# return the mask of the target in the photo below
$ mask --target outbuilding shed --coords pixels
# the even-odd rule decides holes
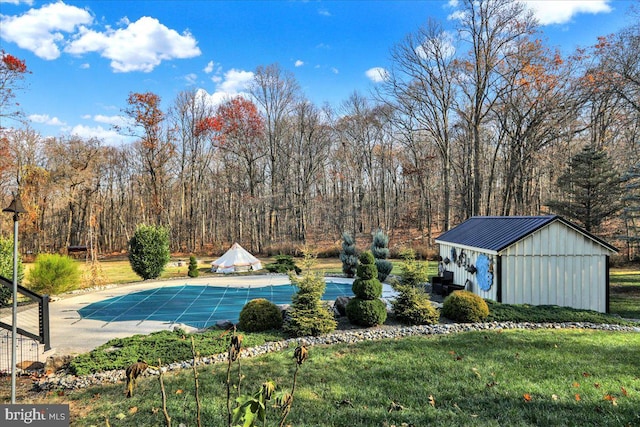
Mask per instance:
[[[545,216],[480,216],[471,218],[441,235],[435,240],[438,244],[441,261],[440,270],[453,273],[453,284],[461,285],[484,298],[511,304],[554,305],[605,312],[609,312],[609,255],[618,252],[616,248],[558,215]]]

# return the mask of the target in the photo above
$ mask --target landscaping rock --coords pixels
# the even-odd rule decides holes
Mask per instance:
[[[337,298],[336,299],[334,305],[334,311],[335,311],[341,316],[345,316],[346,314],[346,306],[350,300],[352,298],[345,296],[341,296]]]

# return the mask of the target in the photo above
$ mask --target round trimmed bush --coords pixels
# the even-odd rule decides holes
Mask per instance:
[[[369,300],[379,298],[382,294],[382,290],[383,288],[382,283],[377,280],[365,280],[358,278],[353,281],[352,287],[353,294],[362,299]]]
[[[377,269],[374,258],[371,252],[366,251],[362,253],[359,258],[360,263],[357,268],[357,277],[364,280],[369,280],[377,277]]]
[[[259,332],[274,329],[281,329],[283,320],[281,311],[279,307],[273,303],[263,298],[259,298],[250,301],[244,306],[239,315],[239,319],[238,328],[243,331],[250,332]]]
[[[465,323],[482,322],[489,316],[489,309],[485,300],[479,296],[469,291],[455,291],[444,300],[442,310],[442,315],[452,320]]]
[[[411,325],[415,325],[434,324],[438,323],[440,314],[431,302],[428,294],[420,289],[410,286],[397,286],[398,295],[392,304],[396,318],[402,322]]]
[[[366,300],[358,298],[352,298],[346,306],[346,313],[351,323],[366,327],[375,326],[384,323],[387,317],[387,312],[386,305],[382,300],[378,299]]]

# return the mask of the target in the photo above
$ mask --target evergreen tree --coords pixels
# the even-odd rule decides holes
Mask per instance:
[[[299,291],[292,297],[292,304],[283,326],[284,331],[289,335],[294,337],[307,336],[316,336],[333,331],[337,325],[332,312],[322,300],[326,285],[322,272],[313,271],[312,268],[315,263],[315,257],[306,252],[303,262],[303,273],[302,277],[298,277],[292,272],[289,273],[289,278],[292,284],[298,287]]]
[[[129,243],[129,251],[128,256],[133,271],[145,280],[159,277],[170,259],[169,240],[169,234],[167,229],[161,226],[157,226],[139,225],[136,230]]]
[[[192,278],[195,278],[199,276],[198,263],[196,257],[192,254],[189,259],[188,270],[188,276]]]
[[[587,146],[571,159],[568,169],[558,178],[557,185],[561,193],[567,197],[563,200],[552,200],[547,202],[550,209],[555,213],[576,221],[588,231],[593,231],[599,227],[604,220],[620,210],[620,197],[621,191],[619,175],[615,170],[611,161],[604,151],[599,150],[592,146]]]
[[[388,277],[393,267],[390,261],[387,260],[390,253],[388,247],[389,237],[381,230],[379,230],[374,233],[371,247],[371,251],[375,259],[375,263],[378,273],[378,279],[381,283]]]
[[[357,325],[368,327],[383,324],[387,317],[387,311],[385,302],[380,299],[382,292],[382,284],[377,278],[378,274],[374,258],[371,252],[368,251],[361,254],[359,259],[360,263],[357,269],[357,278],[353,281],[352,290],[355,296],[348,303],[346,307],[347,316],[350,322]]]
[[[354,277],[358,266],[358,259],[356,249],[356,245],[355,240],[351,234],[345,231],[342,235],[343,240],[342,245],[342,249],[340,254],[340,258],[342,262],[342,270],[345,275],[350,278]]]

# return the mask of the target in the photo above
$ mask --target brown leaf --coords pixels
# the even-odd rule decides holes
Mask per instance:
[[[434,395],[429,395],[429,404],[433,407],[435,408],[435,400],[433,396]]]
[[[576,401],[580,401],[581,399],[580,395],[579,394],[575,394],[575,399]]]
[[[530,402],[532,399],[531,395],[528,393],[526,393],[523,395],[523,399],[524,397],[525,402]]]
[[[138,412],[138,407],[134,406],[129,409],[129,413],[133,415],[134,414]]]
[[[581,385],[577,382],[575,382],[571,385],[575,388],[581,387],[579,386]]]
[[[596,388],[600,388],[601,384],[600,386],[600,383],[594,383],[594,387]]]
[[[492,381],[488,383],[486,383],[486,387],[490,388],[496,386],[498,383],[496,381]]]
[[[179,390],[176,390],[175,394],[182,394],[183,392],[183,390],[181,389],[177,389]]]
[[[628,397],[628,393],[627,390],[623,387],[621,387],[622,394],[626,397]]]
[[[552,394],[552,400],[556,401],[558,400],[558,396],[556,394]]]
[[[590,377],[592,375],[586,372],[584,372],[583,371],[582,376],[586,378],[586,377]]]

